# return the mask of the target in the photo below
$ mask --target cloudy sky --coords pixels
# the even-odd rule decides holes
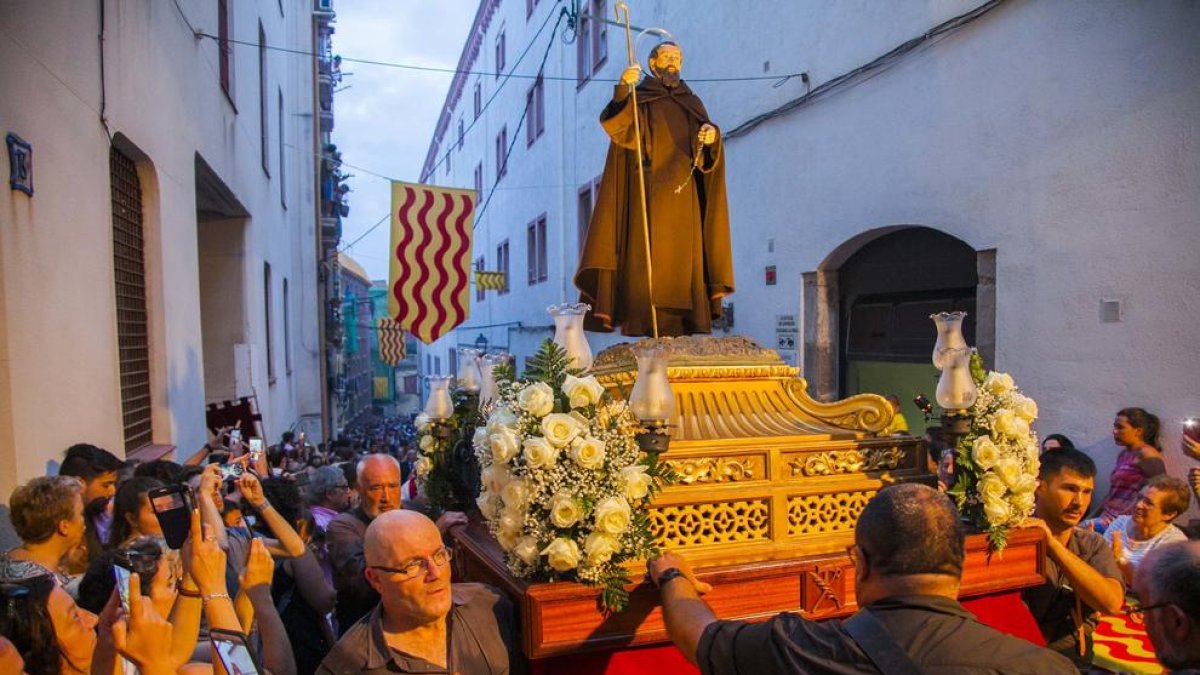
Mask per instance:
[[[342,87],[334,99],[335,128],[334,139],[351,174],[350,214],[343,224],[343,246],[353,241],[390,213],[390,183],[366,171],[401,180],[416,181],[452,75],[344,62]],[[333,48],[341,57],[454,69],[479,0],[338,0],[335,5],[337,16]],[[385,222],[347,251],[376,279],[386,279],[390,228]]]

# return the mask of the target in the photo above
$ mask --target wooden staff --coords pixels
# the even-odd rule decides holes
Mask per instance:
[[[656,340],[659,336],[658,325],[653,290],[653,277],[647,205],[644,177],[642,139],[636,91],[637,82],[629,84],[636,144],[637,171],[644,246],[644,252],[646,257],[647,281],[652,322],[652,335]],[[628,5],[623,0],[616,3],[614,10],[618,21],[624,24],[627,47],[629,66],[637,65],[630,25]]]

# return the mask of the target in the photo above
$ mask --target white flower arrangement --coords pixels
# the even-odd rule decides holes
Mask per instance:
[[[644,508],[669,474],[665,466],[641,452],[636,437],[643,427],[623,402],[615,402],[596,378],[568,368],[565,351],[547,340],[522,379],[500,379],[497,397],[486,414],[486,425],[477,429],[472,440],[481,469],[481,492],[476,503],[505,555],[509,570],[518,578],[567,579],[604,588],[600,601],[606,611],[620,611],[627,601],[625,561],[645,559],[656,552]]]
[[[971,419],[971,431],[960,440],[956,452],[955,482],[948,492],[954,497],[961,512],[977,527],[988,534],[992,545],[998,552],[1006,546],[1008,531],[1033,512],[1039,465],[1039,447],[1037,435],[1031,426],[1038,416],[1037,404],[1019,391],[1010,375],[993,371],[985,373],[978,353],[971,356],[971,372],[978,389],[978,397],[968,413]]]

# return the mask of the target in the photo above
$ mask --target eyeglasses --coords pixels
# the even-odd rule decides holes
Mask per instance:
[[[1125,612],[1132,622],[1139,624],[1144,624],[1144,616],[1146,612],[1166,607],[1176,603],[1166,602],[1149,605],[1141,605],[1140,602],[1130,600],[1126,608]]]
[[[431,561],[439,567],[445,567],[452,558],[452,550],[443,546],[427,557],[411,561],[401,568],[380,566],[371,566],[372,569],[398,575],[400,581],[406,581],[421,576],[428,576]]]
[[[857,545],[852,544],[846,547],[846,553],[849,558],[852,565],[856,567],[858,566],[859,558]]]

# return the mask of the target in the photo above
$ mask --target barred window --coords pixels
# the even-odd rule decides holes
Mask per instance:
[[[113,147],[110,151],[110,171],[114,253],[114,268],[118,342],[118,353],[124,446],[127,454],[152,442],[149,341],[146,294],[145,249],[141,186],[133,160]]]

